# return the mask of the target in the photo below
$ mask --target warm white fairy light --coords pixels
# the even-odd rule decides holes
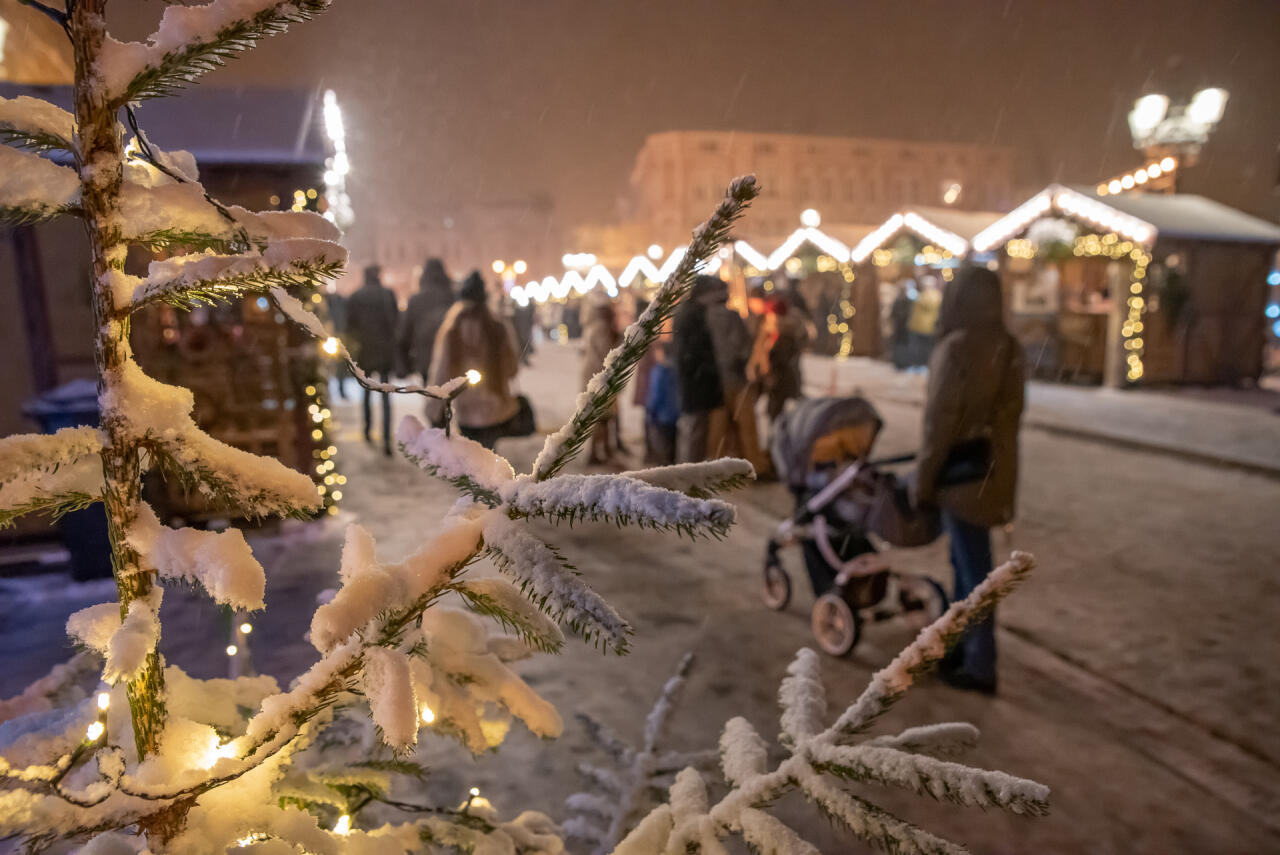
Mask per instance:
[[[248,622],[242,622],[238,627],[240,634],[247,635],[251,633],[253,629],[252,625]]]
[[[338,819],[333,828],[333,833],[343,836],[349,835],[351,830],[351,817],[347,814],[342,814]]]
[[[324,353],[330,356],[337,356],[340,348],[340,342],[336,337],[330,336],[325,339],[321,347]]]
[[[232,657],[236,656],[239,650],[238,646],[234,644],[229,644],[226,648],[225,652],[228,657]]]
[[[480,791],[478,787],[472,786],[469,791],[469,794],[473,799],[479,797]]]
[[[913,211],[908,211],[903,218],[903,225],[922,238],[933,243],[937,244],[954,256],[962,256],[967,252],[968,244],[962,237],[931,222],[924,217]]]
[[[99,692],[96,699],[97,706],[100,711],[104,711],[108,710],[110,703],[110,694],[107,692]]]
[[[428,705],[423,705],[420,716],[423,723],[429,725],[433,723],[436,717],[434,712]]]
[[[986,252],[1019,233],[1033,221],[1049,211],[1053,205],[1051,193],[1047,190],[1039,193],[978,233],[972,241],[973,249],[979,252]]]
[[[99,721],[94,721],[89,724],[86,730],[85,738],[89,742],[96,742],[104,733],[106,728],[103,722]]]

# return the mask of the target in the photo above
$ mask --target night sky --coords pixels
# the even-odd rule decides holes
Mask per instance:
[[[1274,220],[1280,212],[1275,186],[1280,123],[1280,1],[1142,2],[991,0],[896,0],[892,2],[712,2],[565,0],[522,2],[425,2],[421,0],[336,0],[331,11],[268,42],[207,79],[207,83],[333,87],[346,109],[356,214],[367,225],[372,205],[447,208],[460,202],[544,193],[553,198],[563,225],[609,219],[624,191],[633,159],[646,133],[674,129],[730,129],[998,143],[1018,150],[1020,181],[1030,191],[1051,180],[1091,183],[1140,164],[1124,116],[1149,79],[1165,80],[1170,57],[1179,57],[1185,85],[1221,85],[1232,93],[1226,115],[1188,187]],[[124,35],[143,36],[162,7],[158,0],[115,0],[113,18]]]

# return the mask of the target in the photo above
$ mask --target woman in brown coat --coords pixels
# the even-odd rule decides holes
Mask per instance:
[[[436,337],[430,368],[430,383],[441,384],[474,369],[481,373],[481,381],[463,390],[452,404],[454,421],[461,434],[489,448],[506,433],[505,428],[518,411],[520,406],[509,385],[518,370],[518,358],[512,329],[488,308],[483,278],[474,270],[463,283],[458,300],[449,310]],[[434,400],[429,402],[429,417],[438,422],[440,403]]]
[[[1018,462],[1018,435],[1025,394],[1025,361],[1021,346],[1005,327],[1000,282],[996,274],[984,268],[968,268],[946,288],[938,321],[936,345],[931,357],[917,485],[918,500],[939,507],[949,539],[957,599],[967,596],[992,570],[990,527],[1010,522],[1014,517]],[[992,693],[996,688],[994,616],[972,628],[943,663],[941,677],[957,687]]]

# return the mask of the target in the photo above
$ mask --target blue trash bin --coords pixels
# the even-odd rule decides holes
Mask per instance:
[[[59,520],[58,526],[61,538],[70,555],[72,578],[79,581],[112,576],[110,544],[105,510],[101,503],[96,503],[85,509],[68,513]],[[37,422],[44,433],[53,433],[62,428],[88,425],[97,426],[100,419],[96,383],[91,380],[80,379],[63,384],[28,401],[23,407],[23,414]]]

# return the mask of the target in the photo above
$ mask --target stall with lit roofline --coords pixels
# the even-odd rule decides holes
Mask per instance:
[[[915,206],[893,214],[854,246],[849,255],[855,278],[853,307],[856,336],[875,345],[859,349],[860,355],[893,357],[896,361],[923,364],[927,359],[927,346],[916,346],[907,353],[892,354],[893,333],[890,312],[895,300],[904,295],[912,301],[913,319],[920,325],[932,327],[940,306],[941,292],[969,251],[972,237],[1001,217],[1001,213]],[[919,342],[928,339],[932,332],[921,329]]]
[[[1012,329],[1028,350],[1028,362],[1038,375],[1054,379],[1104,383],[1114,386],[1142,384],[1238,384],[1256,381],[1263,367],[1268,276],[1280,241],[1280,227],[1200,196],[1135,192],[1101,197],[1090,190],[1050,185],[973,237],[973,249],[976,254],[994,253],[1000,270]]]

